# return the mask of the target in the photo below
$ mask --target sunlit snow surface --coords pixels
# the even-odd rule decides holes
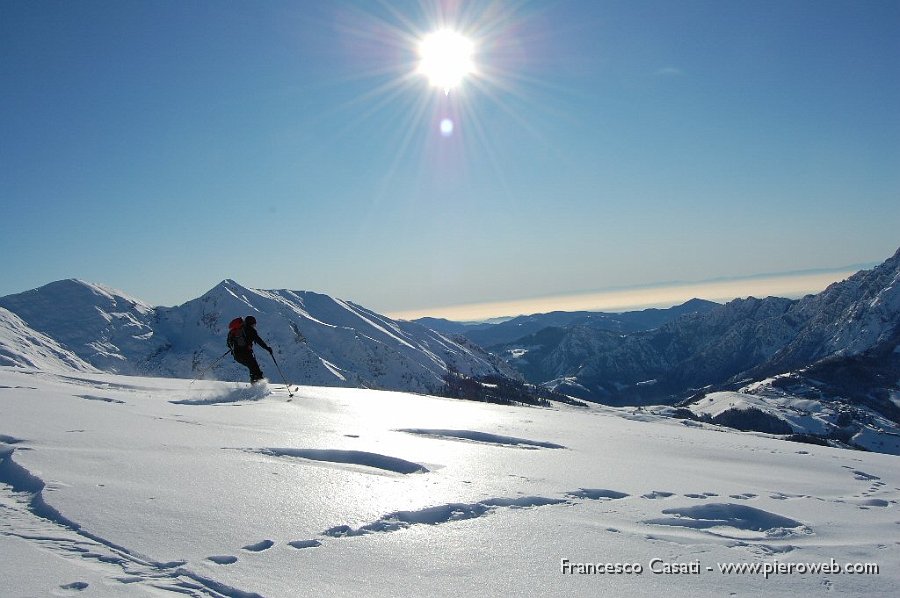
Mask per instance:
[[[818,595],[829,590],[842,595],[896,595],[900,590],[900,463],[898,457],[791,443],[758,435],[719,431],[703,425],[608,408],[514,408],[378,391],[302,387],[290,401],[285,387],[127,377],[59,370],[55,373],[0,367],[0,593],[4,596],[464,596],[629,596]],[[879,574],[725,575],[717,563],[831,563],[878,563]],[[562,558],[574,563],[639,563],[645,571],[638,575],[578,575],[561,573]],[[699,563],[700,574],[653,574],[649,564],[655,557],[666,562]]]

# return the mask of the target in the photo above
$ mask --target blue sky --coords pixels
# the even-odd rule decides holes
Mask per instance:
[[[345,298],[386,313],[449,313],[445,306],[505,302],[624,288],[832,268],[882,261],[900,245],[900,3],[892,1],[477,1],[59,2],[10,0],[0,3],[0,250],[4,254],[0,295],[18,292],[73,276],[119,288],[155,305],[174,305],[198,296],[226,277],[252,287],[312,290]],[[475,72],[447,95],[416,72],[416,39],[440,27],[454,27],[475,40]],[[438,124],[446,117],[455,121],[452,135],[442,135]]]

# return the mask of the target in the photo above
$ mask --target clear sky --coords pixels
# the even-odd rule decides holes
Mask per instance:
[[[312,290],[344,298],[382,312],[447,314],[451,306],[577,295],[612,289],[823,269],[883,261],[900,247],[900,2],[891,0],[523,1],[506,0],[94,1],[0,1],[0,296],[74,277],[119,288],[154,305],[175,305],[198,296],[227,277],[249,287]],[[472,71],[447,93],[419,72],[418,40],[441,27],[456,30],[473,41]]]

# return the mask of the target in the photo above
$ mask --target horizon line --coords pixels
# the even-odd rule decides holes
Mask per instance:
[[[580,292],[522,299],[460,304],[420,309],[388,311],[384,314],[395,320],[413,320],[426,317],[441,318],[453,321],[475,322],[558,311],[584,311],[617,313],[653,308],[667,308],[682,304],[692,299],[701,299],[722,303],[741,298],[777,296],[793,299],[820,292],[835,282],[840,282],[861,270],[845,268],[831,270],[823,269],[801,273],[759,275],[716,279],[690,283],[664,283],[588,292]]]

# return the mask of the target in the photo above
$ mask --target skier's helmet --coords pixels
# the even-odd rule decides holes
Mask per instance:
[[[249,325],[254,326],[256,325],[256,319],[254,316],[250,315],[245,318],[245,323]]]

